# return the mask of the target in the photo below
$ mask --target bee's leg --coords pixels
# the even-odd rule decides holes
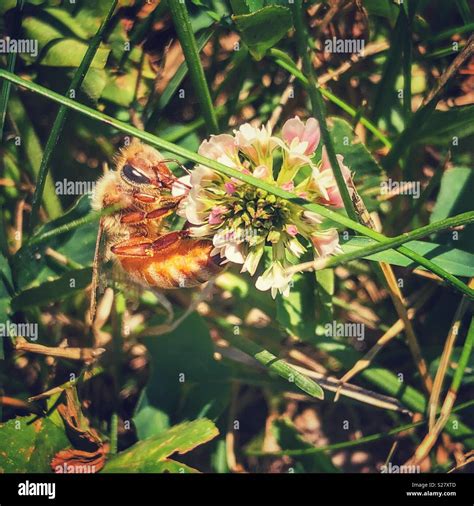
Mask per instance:
[[[157,197],[146,193],[140,192],[136,192],[132,194],[132,199],[139,203],[152,204],[158,201],[164,205],[159,208],[163,207],[166,208],[177,207],[180,202],[184,196],[180,195],[181,196],[163,196]]]
[[[120,219],[120,223],[129,224],[137,224],[143,221],[146,215],[146,213],[141,211],[129,210],[123,210]]]
[[[116,244],[111,247],[111,251],[115,254],[121,256],[132,256],[145,257],[152,256],[157,252],[164,249],[189,235],[188,231],[184,230],[182,231],[174,231],[163,235],[154,241],[149,240],[147,241],[142,237],[135,237],[123,242]]]

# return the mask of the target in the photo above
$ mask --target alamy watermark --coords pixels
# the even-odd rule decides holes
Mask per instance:
[[[324,48],[325,52],[333,53],[350,54],[357,54],[360,56],[364,56],[365,44],[365,40],[361,39],[355,39],[349,38],[341,39],[336,37],[332,37],[332,39],[326,39],[324,42]]]
[[[416,199],[420,197],[421,190],[419,181],[394,181],[390,178],[380,183],[381,195],[388,194],[409,195]]]
[[[95,190],[96,182],[94,181],[72,181],[65,178],[61,181],[57,181],[55,184],[55,191],[57,195],[83,195],[87,194],[90,198]]]
[[[4,323],[0,323],[0,338],[7,337],[22,337],[27,338],[32,341],[36,341],[38,338],[38,323],[14,323],[8,320]]]
[[[380,472],[383,474],[389,473],[394,474],[409,474],[420,473],[420,466],[416,465],[395,465],[390,462],[387,464],[389,465],[385,464],[380,467]]]
[[[246,228],[235,230],[228,228],[225,229],[216,233],[213,241],[215,246],[218,247],[223,246],[230,243],[235,243],[250,242],[252,238],[258,237],[259,233],[258,229],[253,227],[246,227]]]
[[[325,337],[338,337],[355,338],[359,341],[363,341],[365,337],[365,325],[361,323],[344,323],[333,321],[324,325]]]
[[[14,39],[7,36],[7,37],[0,39],[0,54],[8,54],[12,53],[17,54],[28,54],[36,58],[38,54],[38,39]]]

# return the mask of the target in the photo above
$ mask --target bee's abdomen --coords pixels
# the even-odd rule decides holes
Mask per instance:
[[[182,239],[166,248],[156,251],[153,256],[139,257],[123,257],[119,259],[122,266],[128,273],[141,282],[148,285],[166,289],[183,288],[196,286],[209,280],[221,270],[218,264],[209,254],[213,248],[211,241],[191,239]]]

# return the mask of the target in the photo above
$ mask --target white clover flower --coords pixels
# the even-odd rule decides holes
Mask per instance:
[[[271,259],[268,268],[256,278],[256,287],[260,290],[270,290],[273,297],[278,293],[288,295],[291,284],[291,274],[287,274],[288,268],[311,248],[315,255],[328,255],[340,251],[337,229],[321,229],[322,217],[316,213],[304,210],[287,200],[234,178],[228,177],[202,165],[197,165],[190,176],[181,179],[190,188],[179,209],[179,214],[189,221],[191,236],[211,239],[214,247],[211,254],[220,256],[222,264],[228,263],[241,264],[241,272],[248,272],[252,277],[257,273],[264,257]],[[337,187],[324,150],[322,162],[318,163],[312,159],[320,141],[319,125],[313,117],[304,122],[296,117],[287,121],[284,125],[281,138],[273,135],[270,126],[255,127],[247,123],[234,130],[234,136],[226,134],[212,136],[200,145],[199,154],[205,156],[311,201],[334,206],[339,205]],[[345,175],[351,173],[343,164],[343,157],[337,156]],[[274,165],[275,154],[279,151],[281,164]],[[182,189],[175,187],[172,194],[182,194]],[[299,171],[306,166],[306,173],[298,177]],[[277,175],[273,176],[276,165]]]

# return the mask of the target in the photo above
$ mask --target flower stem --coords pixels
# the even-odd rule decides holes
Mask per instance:
[[[320,125],[322,139],[327,152],[330,164],[340,193],[342,198],[347,215],[354,221],[358,220],[357,214],[354,208],[350,194],[336,156],[335,148],[328,130],[325,114],[325,105],[321,94],[319,90],[319,86],[314,76],[313,68],[308,51],[307,38],[308,38],[303,18],[304,10],[302,0],[296,0],[293,4],[293,15],[296,33],[296,40],[299,54],[302,59],[304,71],[308,80],[308,85],[307,89],[314,114]]]
[[[470,211],[426,225],[415,230],[392,238],[387,239],[382,243],[377,243],[346,253],[329,257],[325,257],[293,266],[288,272],[299,272],[307,270],[318,270],[337,266],[361,258],[370,256],[387,250],[396,248],[407,242],[419,239],[431,234],[447,228],[468,224],[474,222],[474,211]]]
[[[366,117],[358,115],[358,111],[328,90],[320,86],[319,89],[320,93],[352,117],[354,118],[358,117],[361,124],[365,127],[387,147],[390,149],[392,145],[391,141],[369,120]],[[269,51],[269,55],[274,59],[275,63],[295,76],[305,87],[309,86],[308,78],[294,65],[294,63],[288,55],[279,49],[273,48]]]
[[[209,133],[217,133],[219,129],[217,118],[212,102],[210,92],[206,80],[203,68],[200,60],[198,48],[194,35],[185,3],[179,0],[170,0],[168,4],[176,31],[178,35],[193,86],[199,100],[202,113],[206,122],[207,128]]]

